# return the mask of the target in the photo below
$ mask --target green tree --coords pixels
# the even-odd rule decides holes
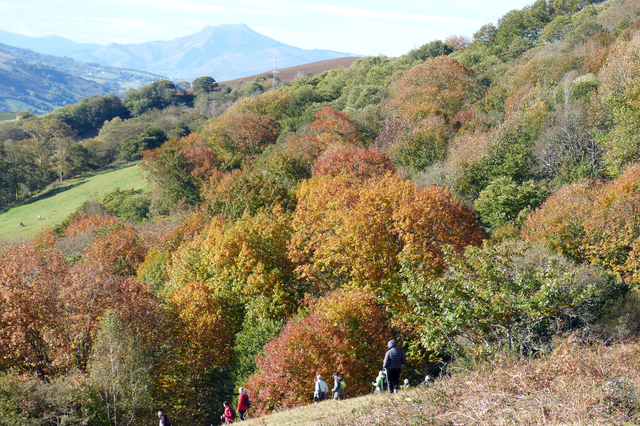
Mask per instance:
[[[154,149],[161,146],[163,143],[169,139],[164,131],[157,127],[152,126],[146,129],[144,133],[149,139],[147,143],[147,149]]]
[[[151,398],[151,376],[152,360],[144,347],[123,325],[119,320],[116,314],[109,312],[102,319],[89,364],[89,377],[87,383],[89,390],[93,397],[93,404],[100,416],[107,420],[109,425],[117,426],[135,424],[147,416]]]
[[[126,93],[125,100],[125,105],[132,116],[138,116],[154,108],[159,109],[163,109],[170,105],[174,104],[177,100],[176,95],[176,87],[170,80],[157,80],[150,84],[142,87],[138,90],[131,90]]]
[[[136,222],[140,222],[148,217],[149,213],[150,202],[148,198],[142,195],[143,190],[122,190],[116,187],[114,190],[102,196],[101,201],[107,209],[108,213],[126,220]]]
[[[157,185],[164,193],[167,198],[174,204],[181,200],[183,200],[190,204],[197,204],[201,199],[200,195],[201,181],[194,176],[192,172],[196,169],[196,164],[187,158],[183,147],[177,140],[173,139],[166,143],[160,148],[153,150],[144,151],[141,167],[149,172],[148,179]]]
[[[49,114],[53,117],[63,122],[68,125],[76,131],[83,132],[102,127],[105,121],[109,121],[116,117],[125,119],[129,117],[129,113],[121,99],[116,95],[111,94],[104,96],[93,96],[83,99],[75,105],[68,105]]]
[[[218,83],[212,77],[208,76],[202,76],[194,79],[192,83],[192,87],[196,90],[200,90],[208,93],[214,90],[214,88],[218,87]]]
[[[122,141],[122,143],[120,147],[119,156],[120,159],[126,161],[133,161],[138,160],[141,156],[142,152],[147,149],[147,145],[150,138],[145,135],[141,134],[137,134],[128,137]]]
[[[98,162],[96,157],[82,143],[78,142],[71,145],[68,148],[67,166],[66,175],[70,177],[82,172],[97,168],[98,166]]]
[[[122,160],[129,161],[134,161],[140,159],[143,150],[159,148],[164,142],[168,140],[167,135],[160,129],[156,127],[148,127],[144,133],[132,135],[124,139],[120,147],[120,151],[119,155]]]
[[[0,426],[28,426],[30,423],[28,418],[21,406],[25,398],[24,392],[17,378],[15,373],[6,373],[0,373],[0,410],[3,414],[0,417]]]
[[[74,143],[73,135],[75,133],[71,127],[56,119],[45,122],[43,125],[49,135],[53,153],[52,160],[53,169],[59,177],[59,181],[63,181],[65,174],[69,167],[69,147]]]
[[[444,55],[447,55],[453,52],[453,49],[452,49],[440,40],[436,40],[429,43],[422,45],[420,48],[412,50],[407,54],[411,59],[418,60],[423,62],[429,59]]]
[[[615,285],[615,279],[589,266],[577,267],[560,256],[528,245],[516,245],[509,243],[498,245],[486,243],[481,248],[469,246],[461,257],[448,250],[446,256],[447,272],[440,278],[406,265],[403,269],[404,278],[403,292],[413,307],[413,312],[406,315],[406,320],[418,324],[421,331],[421,343],[428,349],[441,354],[443,350],[455,354],[462,354],[465,342],[469,342],[471,350],[481,352],[501,347],[524,350],[539,349],[541,342],[536,340],[536,334],[551,326],[549,320],[562,314],[570,308],[589,301],[592,296],[607,287]]]
[[[207,192],[205,206],[207,212],[212,215],[219,215],[237,219],[243,216],[243,214],[255,215],[260,209],[269,208],[277,204],[289,211],[295,210],[295,199],[288,189],[280,184],[275,176],[258,171],[244,172],[237,170],[223,178],[219,184]]]
[[[284,325],[283,321],[266,319],[261,319],[254,317],[247,317],[243,323],[242,328],[236,335],[236,343],[234,349],[234,355],[231,364],[231,375],[234,381],[234,389],[245,385],[250,375],[256,371],[256,356],[263,356],[265,344],[277,337]]]
[[[479,216],[481,221],[492,229],[497,229],[511,221],[517,219],[524,220],[521,216],[539,206],[545,199],[548,195],[548,191],[545,187],[541,187],[530,181],[520,184],[516,184],[509,176],[505,176],[494,179],[479,195],[474,204],[475,209]]]

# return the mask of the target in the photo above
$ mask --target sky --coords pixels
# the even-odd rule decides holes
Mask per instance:
[[[244,23],[257,32],[293,46],[306,49],[326,49],[355,54],[397,56],[431,41],[456,34],[470,36],[484,24],[497,22],[506,12],[530,5],[534,0],[335,0],[328,1],[312,0],[187,0],[30,0],[0,1],[0,30],[36,37],[56,35],[82,43],[95,43],[104,45],[115,42],[124,44],[160,40],[167,40],[195,33],[207,25]]]

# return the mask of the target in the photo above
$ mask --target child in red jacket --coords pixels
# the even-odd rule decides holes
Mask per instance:
[[[222,420],[224,420],[224,424],[231,424],[234,422],[235,414],[234,410],[231,408],[230,404],[226,401],[223,402],[224,409],[224,413],[221,417]]]

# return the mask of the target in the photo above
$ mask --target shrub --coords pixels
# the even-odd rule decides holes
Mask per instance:
[[[540,186],[531,181],[520,184],[515,183],[510,177],[501,177],[493,180],[479,195],[474,204],[475,209],[479,216],[481,221],[492,229],[497,229],[511,221],[518,219],[521,224],[524,219],[524,216],[542,203],[548,194],[546,188]]]

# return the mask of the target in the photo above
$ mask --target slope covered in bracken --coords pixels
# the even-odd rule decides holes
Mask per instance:
[[[509,424],[528,425],[538,424],[559,425],[587,424],[592,425],[636,425],[640,418],[639,398],[640,372],[637,367],[640,356],[640,348],[637,343],[609,345],[582,345],[575,341],[560,341],[552,353],[532,358],[502,355],[492,360],[477,361],[469,365],[452,366],[449,374],[442,376],[425,388],[416,388],[393,395],[387,394],[366,396],[342,401],[331,401],[277,413],[247,422],[247,426],[289,424],[314,426],[338,424],[348,426],[361,426],[374,424],[382,426],[423,425],[505,425]]]

